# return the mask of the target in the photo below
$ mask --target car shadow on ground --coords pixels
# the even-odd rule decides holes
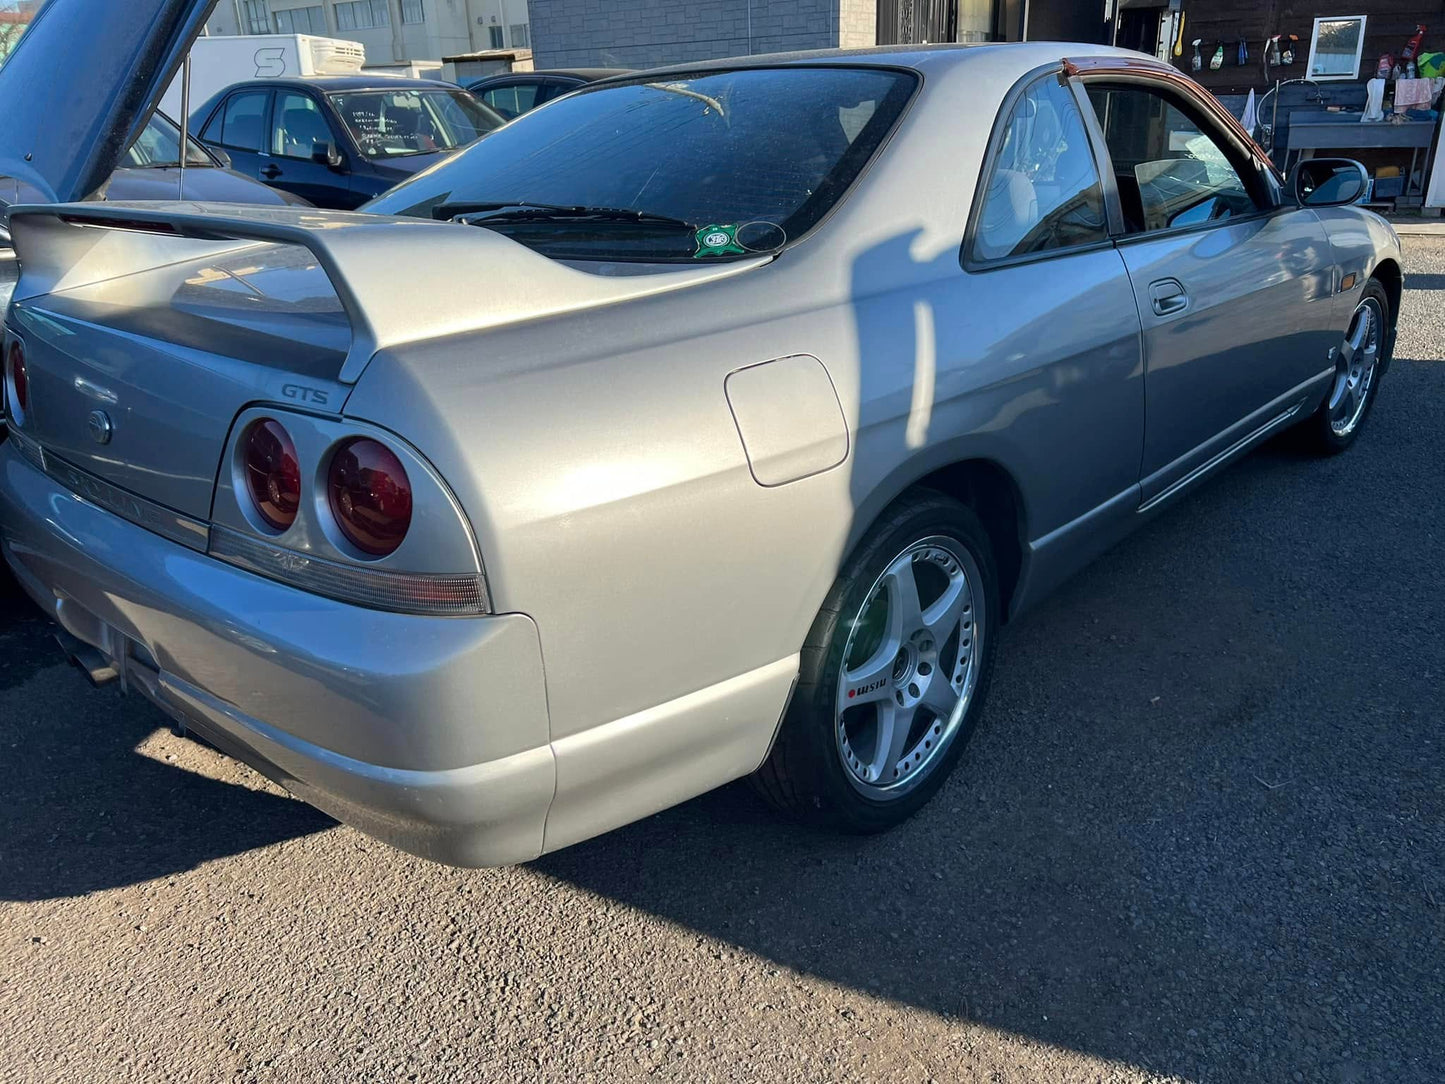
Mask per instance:
[[[1445,290],[1445,274],[1435,273],[1422,273],[1410,272],[1406,277],[1404,286],[1406,290],[1425,292]]]
[[[1325,1080],[1402,1079],[1445,1051],[1410,1049],[1390,1029],[1403,1014],[1426,1020],[1442,957],[1436,903],[1445,899],[1439,834],[1414,830],[1440,813],[1435,770],[1426,762],[1440,715],[1429,646],[1443,606],[1414,597],[1410,585],[1431,582],[1427,544],[1418,558],[1373,543],[1397,524],[1339,515],[1329,496],[1343,473],[1375,473],[1364,449],[1324,464],[1276,441],[1121,545],[1004,636],[990,707],[957,775],[916,819],[890,835],[856,840],[805,832],[775,818],[745,786],[734,786],[535,863],[538,870],[837,984],[1081,1051],[1193,1079]],[[1418,519],[1394,540],[1406,551],[1429,533]]]
[[[137,752],[137,746],[167,719],[140,696],[123,697],[115,687],[80,693],[84,679],[65,664],[43,615],[15,591],[0,583],[0,695],[12,706],[0,713],[0,759],[5,787],[0,792],[0,899],[26,901],[71,896],[175,874],[211,860],[325,830],[336,822],[301,802],[213,779]],[[74,708],[64,720],[54,717],[57,702]]]

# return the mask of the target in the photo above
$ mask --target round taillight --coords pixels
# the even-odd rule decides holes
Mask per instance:
[[[28,410],[28,379],[25,362],[25,353],[20,341],[12,341],[7,352],[7,368],[9,369],[10,381],[17,407],[22,414]]]
[[[300,505],[301,493],[301,473],[295,446],[287,430],[276,419],[264,418],[252,423],[246,431],[242,446],[242,463],[247,489],[257,513],[272,528],[283,531],[294,523]]]
[[[383,444],[368,438],[354,438],[343,443],[332,456],[328,480],[329,503],[338,525],[349,542],[364,553],[373,556],[384,556],[396,551],[408,531],[412,514],[412,492],[407,474],[399,458]]]

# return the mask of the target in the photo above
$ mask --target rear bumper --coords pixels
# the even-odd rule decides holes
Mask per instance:
[[[465,619],[408,616],[352,607],[266,580],[180,546],[80,499],[37,470],[7,441],[0,445],[0,548],[22,586],[66,631],[113,659],[129,687],[147,695],[168,713],[319,808],[395,846],[442,862],[486,866],[527,860],[540,853],[557,774],[550,745],[540,647],[535,626],[524,614]]]
[[[799,657],[792,655],[680,697],[551,741],[540,639],[534,622],[522,613],[470,618],[417,617],[358,608],[275,583],[180,545],[82,499],[32,465],[9,441],[0,445],[0,551],[28,593],[71,635],[102,652],[126,682],[178,720],[320,809],[392,845],[433,860],[471,867],[521,862],[656,812],[754,770],[766,755],[797,677]]]

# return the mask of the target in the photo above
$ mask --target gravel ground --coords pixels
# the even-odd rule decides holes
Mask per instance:
[[[43,623],[13,602],[0,621],[0,1078],[41,1081],[555,1080],[560,1081],[1414,1081],[1445,1080],[1445,761],[1442,757],[1442,562],[1445,240],[1409,240],[1410,281],[1398,354],[1361,443],[1346,456],[1315,462],[1275,445],[1258,452],[1120,546],[1004,637],[993,701],[959,773],[928,810],[895,834],[868,840],[817,837],[776,821],[739,785],[522,868],[466,872],[425,864],[336,825],[212,750],[170,736],[146,703],[87,686],[59,661]]]

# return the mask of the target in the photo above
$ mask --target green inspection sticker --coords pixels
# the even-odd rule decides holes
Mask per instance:
[[[745,254],[747,250],[737,241],[738,225],[727,224],[704,226],[696,231],[697,258],[734,254]]]

